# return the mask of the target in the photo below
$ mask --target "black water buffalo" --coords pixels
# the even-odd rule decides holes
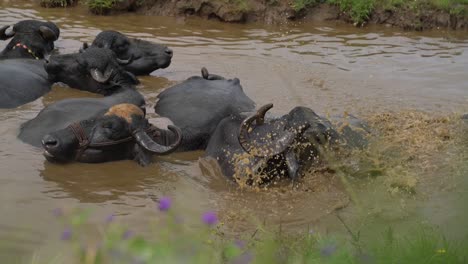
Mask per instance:
[[[46,67],[47,72],[52,75],[55,81],[63,82],[71,86],[80,86],[80,89],[98,92],[107,95],[103,98],[89,98],[67,99],[56,102],[46,107],[33,119],[28,121],[21,126],[19,138],[25,142],[39,147],[43,137],[47,134],[64,128],[75,122],[97,116],[103,113],[115,104],[127,103],[139,106],[143,106],[145,103],[143,96],[135,89],[135,84],[138,82],[133,75],[122,69],[111,50],[98,48],[90,48],[83,52],[71,55],[66,55],[52,56],[50,62]]]
[[[0,54],[0,108],[13,108],[35,100],[49,91],[52,84],[43,66],[44,63],[43,58],[48,58],[50,53],[54,48],[54,41],[59,37],[59,30],[56,25],[50,22],[43,22],[32,20],[27,20],[16,23],[10,32],[6,32],[9,26],[0,27],[0,39],[4,40],[12,38],[8,45]]]
[[[256,113],[248,115],[247,114],[233,115],[222,120],[211,137],[205,152],[206,159],[213,158],[219,165],[223,174],[229,178],[249,184],[258,184],[266,183],[275,178],[289,178],[297,181],[299,175],[309,168],[319,157],[322,150],[330,149],[343,144],[354,147],[363,147],[366,143],[364,135],[346,125],[339,131],[326,119],[319,116],[309,108],[303,107],[296,107],[287,114],[279,118],[273,118],[265,119],[265,113],[274,105],[270,104],[259,109]],[[360,124],[352,120],[355,126]]]
[[[103,31],[97,35],[91,46],[108,48],[114,51],[121,60],[131,60],[133,61],[124,67],[128,71],[138,75],[147,75],[156,70],[162,68],[166,68],[170,65],[173,55],[173,51],[166,46],[134,38],[129,38],[117,31]],[[87,49],[87,44],[84,44],[83,48]]]
[[[255,104],[243,92],[238,79],[226,80],[220,76],[211,74],[203,67],[202,77],[194,76],[180,84],[169,88],[159,95],[159,100],[155,108],[161,118],[168,118],[176,126],[168,126],[168,129],[161,129],[137,123],[140,130],[144,129],[148,130],[149,138],[145,141],[154,141],[158,148],[165,151],[153,151],[153,153],[164,153],[172,151],[179,151],[201,149],[205,147],[211,134],[215,129],[217,125],[224,117],[246,111],[251,111],[255,110]],[[150,161],[150,155],[142,154],[142,149],[135,144],[137,137],[132,135],[136,135],[133,128],[136,120],[127,118],[126,124],[122,118],[113,117],[112,110],[102,109],[100,113],[89,118],[73,123],[54,132],[47,133],[42,140],[46,158],[52,161],[68,161],[75,160],[83,162],[102,162],[123,159],[135,159],[142,165],[147,165]],[[134,147],[138,147],[137,152]]]
[[[59,28],[53,22],[44,22],[33,20],[25,20],[17,23],[13,26],[10,32],[6,30],[11,26],[6,26],[0,27],[0,40],[7,40],[11,38],[11,40],[2,52],[0,52],[0,59],[20,58],[43,59],[48,57],[54,48],[54,43],[58,38],[60,34]]]
[[[168,130],[160,129],[150,125],[145,118],[145,114],[138,106],[131,104],[119,104],[113,106],[97,116],[86,120],[82,120],[71,124],[65,128],[48,134],[43,137],[42,142],[46,159],[52,162],[67,162],[74,161],[88,163],[97,163],[120,160],[136,160],[142,167],[151,163],[152,154],[163,155],[168,154],[177,148],[181,140],[181,131],[176,127],[172,126],[168,126]],[[166,143],[171,141],[171,145]]]
[[[167,89],[160,93],[155,108],[155,112],[160,116],[169,118],[177,127],[181,128],[183,134],[183,138],[178,151],[184,151],[201,149],[205,149],[211,135],[215,130],[219,122],[227,116],[243,112],[252,112],[255,108],[255,103],[244,93],[241,85],[239,79],[226,79],[218,75],[209,74],[205,67],[202,70],[202,77],[198,76],[194,76],[181,83]]]

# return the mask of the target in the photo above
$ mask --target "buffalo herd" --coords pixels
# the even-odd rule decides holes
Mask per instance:
[[[89,46],[86,42],[77,53],[51,55],[54,49],[54,42],[59,38],[60,30],[54,23],[31,20],[25,20],[10,26],[0,27],[0,39],[10,41],[0,55],[0,108],[14,108],[35,100],[50,91],[52,85],[57,82],[63,83],[73,88],[103,95],[97,98],[70,98],[54,102],[43,109],[32,119],[20,125],[18,138],[24,142],[43,149],[45,158],[50,162],[62,163],[69,162],[97,163],[121,160],[134,160],[143,166],[151,164],[153,155],[164,155],[174,152],[205,150],[203,158],[215,160],[224,175],[235,182],[240,180],[252,184],[266,184],[273,179],[282,178],[296,181],[310,168],[329,153],[338,149],[361,148],[366,145],[366,137],[369,132],[364,123],[352,116],[343,117],[340,125],[335,125],[309,108],[298,106],[282,116],[274,116],[267,113],[274,105],[270,104],[259,107],[245,94],[239,78],[228,79],[222,76],[210,73],[203,67],[200,76],[193,76],[180,83],[166,89],[158,95],[154,110],[160,119],[171,120],[165,128],[151,124],[146,117],[145,98],[135,87],[139,82],[136,76],[149,74],[155,70],[168,67],[171,63],[173,51],[166,46],[142,40],[130,38],[116,31],[102,31]]]

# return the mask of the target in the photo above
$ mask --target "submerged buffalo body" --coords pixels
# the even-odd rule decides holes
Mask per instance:
[[[145,118],[144,113],[138,106],[131,104],[117,104],[108,109],[103,113],[95,117],[77,122],[71,124],[65,128],[46,134],[42,140],[42,145],[44,149],[44,155],[50,162],[69,162],[74,161],[88,163],[97,163],[120,160],[134,160],[143,166],[151,163],[151,158],[153,154],[162,155],[168,154],[177,148],[181,138],[181,133],[179,129],[173,126],[169,126],[168,130],[158,128],[151,126]],[[164,144],[169,139],[173,143],[169,145]]]
[[[166,68],[170,65],[173,55],[173,51],[165,45],[158,44],[143,40],[129,38],[122,34],[116,31],[103,31],[97,35],[91,46],[108,48],[114,51],[119,59],[124,60],[132,59],[132,62],[124,66],[124,69],[136,75],[147,75],[158,69]],[[88,47],[84,44],[84,48]]]
[[[48,76],[43,66],[43,61],[27,59],[10,59],[8,60],[0,60],[0,108],[13,108],[35,100],[50,91],[52,84],[52,82],[48,80]]]
[[[202,77],[194,76],[179,84],[169,88],[158,95],[158,101],[155,107],[155,112],[160,116],[168,118],[183,131],[183,138],[178,151],[184,151],[201,149],[205,148],[211,135],[215,130],[219,122],[225,117],[243,112],[252,112],[255,108],[255,103],[244,93],[241,85],[239,79],[225,79],[221,76],[209,74],[207,70],[203,67],[202,72]]]
[[[71,55],[52,56],[51,61],[46,67],[47,72],[54,77],[54,81],[63,82],[71,86],[78,86],[82,89],[101,93],[107,95],[103,98],[78,98],[61,100],[50,105],[43,109],[34,119],[30,120],[23,124],[20,130],[19,138],[25,142],[37,146],[41,146],[42,138],[47,134],[64,128],[75,122],[101,115],[111,107],[118,104],[127,103],[142,107],[145,103],[143,96],[135,89],[136,80],[133,75],[123,70],[116,60],[112,51],[108,49],[90,48],[82,53]]]
[[[54,49],[54,42],[58,39],[60,32],[58,27],[53,22],[44,22],[33,20],[25,20],[19,22],[14,25],[8,33],[7,31],[11,26],[6,26],[0,27],[0,40],[5,40],[12,39],[1,53],[0,51],[0,59],[20,58],[41,59],[47,58]]]
[[[27,20],[16,23],[12,28],[10,32],[6,32],[9,26],[0,27],[0,40],[12,39],[4,50],[0,53],[0,108],[13,108],[35,100],[49,91],[53,82],[48,80],[48,76],[44,68],[44,58],[48,58],[50,53],[54,48],[54,41],[59,37],[59,30],[52,22],[43,22],[32,20]]]
[[[229,178],[251,184],[261,184],[276,178],[288,178],[295,180],[318,159],[322,150],[332,148],[338,145],[347,145],[355,147],[362,147],[366,143],[363,135],[349,128],[344,129],[339,133],[329,121],[319,116],[309,108],[303,107],[296,107],[287,114],[279,118],[265,119],[265,113],[273,106],[269,104],[259,109],[256,113],[249,115],[244,114],[227,117],[221,121],[211,138],[206,150],[205,158],[213,158],[219,165],[223,174]]]

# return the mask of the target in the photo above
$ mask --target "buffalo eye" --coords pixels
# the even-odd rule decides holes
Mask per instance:
[[[87,63],[84,59],[80,58],[79,58],[77,59],[76,60],[77,65],[78,63],[78,67],[80,71],[86,72],[88,67]]]
[[[101,126],[103,127],[101,128],[108,129],[112,130],[114,127],[114,126],[113,122],[104,122]]]

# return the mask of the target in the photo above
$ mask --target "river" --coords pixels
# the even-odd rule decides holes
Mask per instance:
[[[275,105],[273,112],[281,114],[298,105],[308,106],[324,116],[347,112],[365,118],[382,133],[382,141],[369,152],[379,157],[377,166],[383,171],[382,176],[366,179],[352,177],[353,195],[334,173],[319,170],[306,176],[302,187],[294,189],[288,186],[258,190],[241,189],[229,183],[220,175],[202,173],[198,160],[202,152],[175,154],[157,160],[153,165],[143,168],[130,160],[103,164],[49,164],[43,157],[40,150],[20,142],[16,137],[20,125],[37,114],[44,106],[63,98],[97,96],[57,85],[44,97],[16,109],[0,111],[0,256],[19,257],[23,260],[42,247],[56,241],[62,227],[52,214],[54,209],[92,208],[91,223],[100,224],[110,214],[117,215],[117,220],[144,231],[144,223],[157,213],[155,202],[160,196],[170,196],[183,216],[197,220],[200,213],[207,210],[216,210],[228,229],[236,232],[250,230],[252,218],[272,224],[281,223],[284,229],[305,230],[309,227],[326,232],[345,232],[334,213],[337,208],[351,224],[355,222],[360,208],[382,223],[400,224],[419,221],[441,226],[451,237],[461,237],[460,226],[466,228],[466,219],[455,207],[466,184],[462,177],[468,171],[463,165],[468,144],[464,145],[462,125],[453,117],[468,111],[468,37],[466,32],[446,31],[406,32],[399,29],[380,27],[358,28],[337,23],[319,24],[302,23],[272,26],[257,24],[240,25],[190,18],[156,17],[127,14],[115,16],[92,16],[82,7],[63,9],[44,9],[29,1],[0,1],[0,25],[8,25],[24,19],[51,20],[61,28],[61,35],[56,44],[58,54],[76,52],[84,42],[91,42],[100,31],[110,29],[117,30],[130,36],[166,44],[175,51],[171,66],[141,78],[142,83],[138,88],[148,101],[147,112],[151,115],[157,94],[164,89],[193,75],[199,75],[203,65],[212,73],[240,79],[246,93],[260,105],[271,102]],[[397,157],[382,158],[384,145],[399,148]],[[408,192],[394,191],[400,180],[412,189]],[[446,133],[450,134],[434,141],[432,131],[438,135]],[[395,136],[404,129],[400,142]],[[7,42],[0,42],[1,49]],[[403,148],[406,143],[414,145]]]

